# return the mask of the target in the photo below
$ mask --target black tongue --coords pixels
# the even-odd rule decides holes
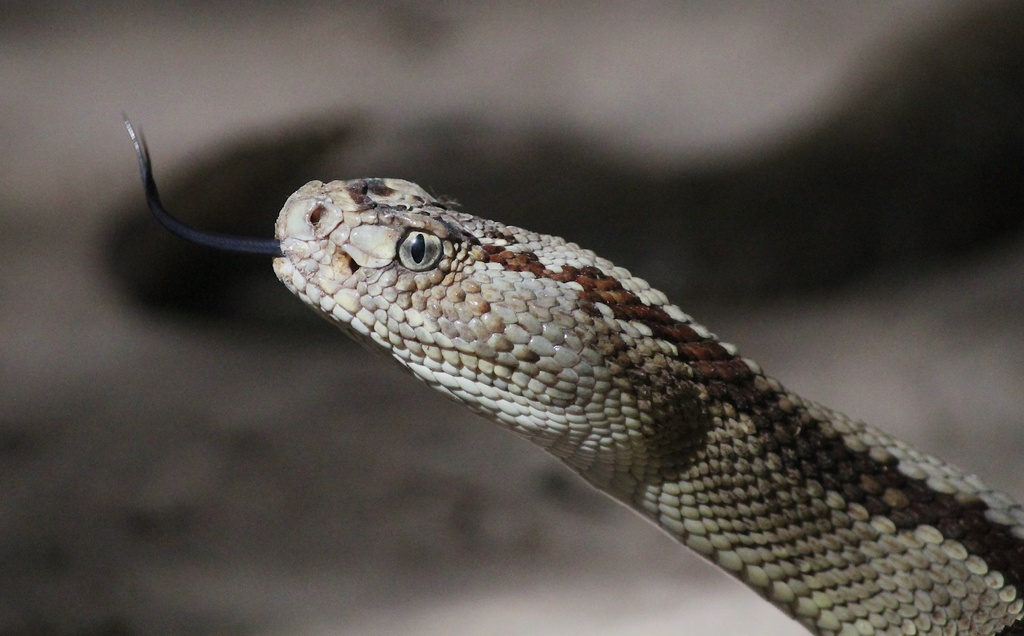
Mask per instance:
[[[160,223],[172,233],[188,241],[209,247],[227,251],[267,255],[277,257],[283,256],[279,241],[275,239],[266,239],[238,236],[201,230],[193,227],[174,217],[163,207],[152,172],[152,166],[147,147],[141,135],[136,133],[126,114],[124,120],[125,126],[132,141],[138,158],[140,174],[144,187],[149,208]]]

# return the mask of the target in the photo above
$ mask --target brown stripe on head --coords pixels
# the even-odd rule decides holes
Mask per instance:
[[[674,393],[674,387],[683,383],[674,375],[683,373],[680,364],[689,366],[687,375],[694,383],[705,384],[717,379],[720,383],[722,398],[746,404],[751,398],[745,394],[754,390],[752,385],[740,388],[740,384],[753,378],[753,373],[745,363],[712,338],[699,334],[692,325],[673,319],[663,307],[646,304],[636,293],[624,288],[621,281],[593,266],[576,267],[565,265],[557,272],[548,269],[533,252],[509,250],[502,246],[486,245],[484,249],[490,262],[499,263],[507,271],[532,273],[536,277],[562,282],[575,282],[582,288],[577,292],[582,310],[596,318],[603,315],[595,304],[606,304],[615,319],[643,324],[651,330],[653,337],[675,345],[677,353],[669,363],[653,364],[649,361],[635,359],[621,339],[613,337],[609,345],[608,361],[629,376],[631,372],[635,374],[633,385],[639,393],[651,388]],[[637,395],[642,403],[648,398],[644,395]]]
[[[488,262],[499,263],[508,271],[530,273],[537,277],[562,282],[575,282],[583,288],[578,293],[583,310],[595,317],[602,314],[594,305],[600,303],[609,307],[616,319],[640,323],[650,328],[654,337],[676,344],[680,351],[679,358],[683,360],[730,360],[735,357],[713,339],[699,335],[691,325],[675,320],[662,307],[649,305],[643,302],[637,294],[624,288],[619,280],[592,266],[581,267],[564,266],[557,272],[548,269],[533,252],[507,250],[505,246],[485,245],[484,249],[488,257]]]

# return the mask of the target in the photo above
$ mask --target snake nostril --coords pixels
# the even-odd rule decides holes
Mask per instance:
[[[312,226],[316,227],[321,221],[324,210],[323,206],[316,206],[309,214],[309,222]]]

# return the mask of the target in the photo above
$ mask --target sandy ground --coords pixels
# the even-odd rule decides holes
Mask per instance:
[[[679,634],[798,634],[802,631],[764,602],[580,482],[540,452],[459,410],[319,324],[305,333],[175,318],[139,309],[103,268],[103,250],[117,202],[138,188],[132,155],[119,118],[123,109],[144,124],[160,166],[180,165],[233,132],[330,111],[360,111],[400,123],[445,113],[471,113],[511,129],[537,119],[586,135],[631,162],[714,161],[769,144],[840,101],[862,67],[911,35],[958,12],[959,2],[872,1],[868,2],[655,3],[637,11],[616,3],[553,6],[389,3],[381,7],[306,5],[284,11],[269,3],[245,10],[154,2],[86,8],[67,2],[0,6],[0,128],[5,149],[0,163],[0,634]],[[1024,495],[1024,434],[1024,240],[907,274],[888,273],[818,298],[722,302],[685,308],[803,394],[877,424],[978,472],[1015,495]]]

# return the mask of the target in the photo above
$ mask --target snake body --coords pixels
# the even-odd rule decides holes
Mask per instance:
[[[437,391],[547,450],[595,486],[659,525],[666,532],[739,579],[816,634],[876,634],[1024,635],[1024,507],[975,477],[878,430],[794,394],[688,316],[642,279],[570,242],[454,211],[412,183],[392,179],[310,182],[289,198],[275,226],[283,257],[274,260],[276,276],[300,299],[354,338],[390,356]]]
[[[276,276],[309,307],[372,350],[384,353],[439,392],[551,453],[584,478],[741,581],[817,635],[928,634],[1024,636],[1024,507],[974,476],[867,425],[794,394],[676,307],[645,281],[574,243],[455,211],[411,182],[392,178],[307,183],[288,199],[276,223],[276,240],[240,239],[198,231],[169,216],[160,203],[144,144],[125,121],[135,145],[151,210],[174,233],[209,245],[273,255]]]

